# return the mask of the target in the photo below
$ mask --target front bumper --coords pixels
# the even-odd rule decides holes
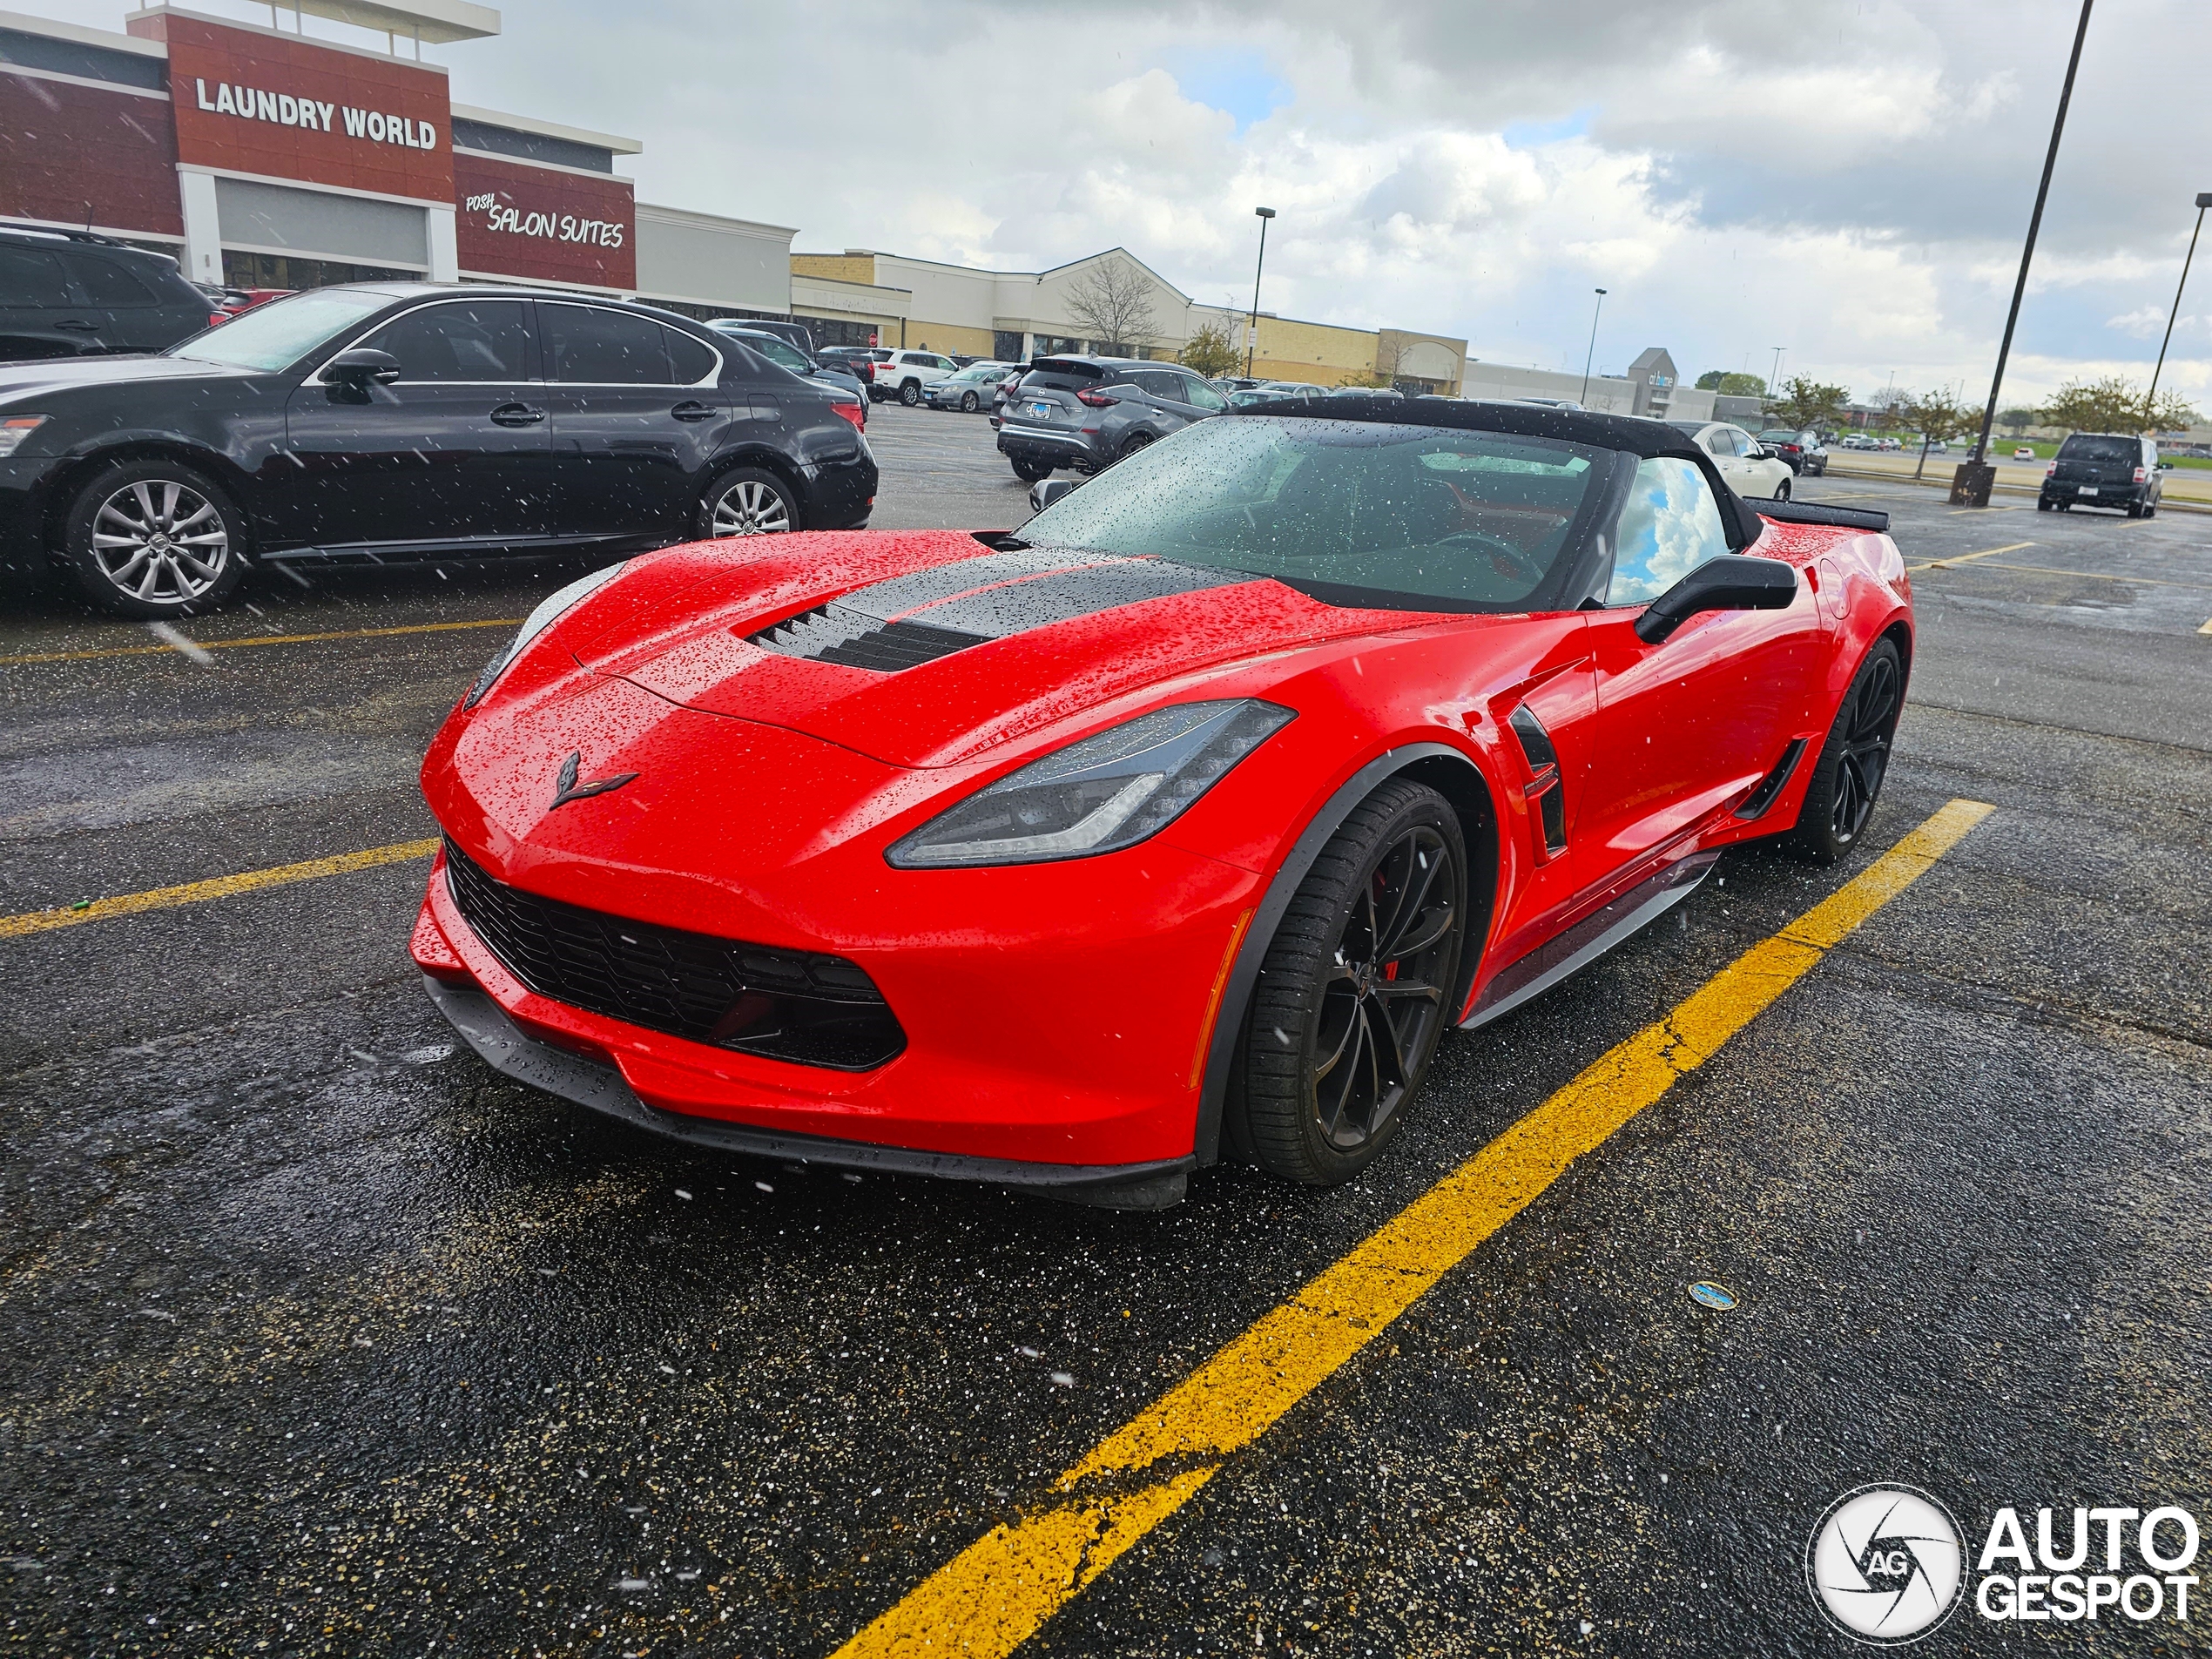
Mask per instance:
[[[650,1104],[631,1088],[618,1068],[557,1048],[523,1029],[482,988],[424,974],[426,989],[442,1013],[488,1065],[509,1077],[650,1132],[711,1150],[840,1168],[963,1180],[1040,1192],[1047,1196],[1108,1208],[1159,1209],[1181,1201],[1196,1160],[1190,1156],[1121,1166],[1046,1164],[924,1151],[763,1130],[739,1123],[665,1110]]]

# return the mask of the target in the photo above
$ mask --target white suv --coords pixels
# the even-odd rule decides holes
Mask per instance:
[[[925,350],[892,350],[886,358],[875,364],[871,395],[876,401],[894,397],[909,408],[920,405],[924,385],[953,374],[957,367],[950,357]]]

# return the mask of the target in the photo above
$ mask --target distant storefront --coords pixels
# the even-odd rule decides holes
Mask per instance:
[[[217,18],[162,4],[130,13],[120,35],[0,11],[0,217],[97,231],[174,254],[193,280],[251,288],[298,288],[357,280],[491,280],[637,294],[701,315],[788,316],[792,229],[640,204],[614,159],[640,152],[636,140],[452,103],[445,69],[405,50],[497,35],[499,13],[466,0],[287,0],[293,30]],[[300,14],[388,29],[384,52],[297,33]]]

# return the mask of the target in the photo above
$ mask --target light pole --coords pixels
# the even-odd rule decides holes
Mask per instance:
[[[1254,294],[1249,324],[1246,379],[1251,378],[1256,343],[1257,318],[1262,274],[1264,271],[1264,246],[1267,222],[1276,216],[1275,209],[1260,206],[1253,211],[1262,222],[1258,260],[1256,266]]]
[[[1588,384],[1594,359],[1595,340],[1603,299],[1608,291],[1605,288],[1598,287],[1594,290],[1596,299],[1594,305],[1593,323],[1581,388],[1578,402],[1587,403]]]
[[[1774,349],[1775,356],[1771,376],[1769,382],[1770,394],[1778,393],[1780,388],[1779,373],[1779,366],[1786,348],[1777,345]]]
[[[1973,451],[1955,474],[1951,497],[1952,504],[1986,507],[1994,469],[1986,463],[1986,451],[2000,400],[2002,378],[2006,365],[2074,85],[2094,0],[2084,0],[2056,111],[2052,135],[2029,226],[1983,421]]]
[[[2206,209],[2212,206],[2212,192],[2201,192],[2196,196],[2197,219],[2185,260],[2166,332],[2146,399],[2146,427],[2155,426],[2155,398],[2156,388],[2175,324]]]

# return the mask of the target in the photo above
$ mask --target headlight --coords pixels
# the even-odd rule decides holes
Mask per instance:
[[[49,418],[42,414],[0,418],[0,459],[10,456]]]
[[[619,575],[626,565],[626,560],[586,576],[555,591],[533,610],[525,619],[515,638],[487,664],[461,705],[464,710],[475,707],[523,648],[568,610]]]
[[[1293,710],[1249,699],[1183,704],[1159,710],[1069,745],[1001,779],[944,813],[887,849],[887,860],[900,868],[994,866],[1079,858],[1124,848],[1147,838],[1173,821],[1244,757],[1294,718]]]

